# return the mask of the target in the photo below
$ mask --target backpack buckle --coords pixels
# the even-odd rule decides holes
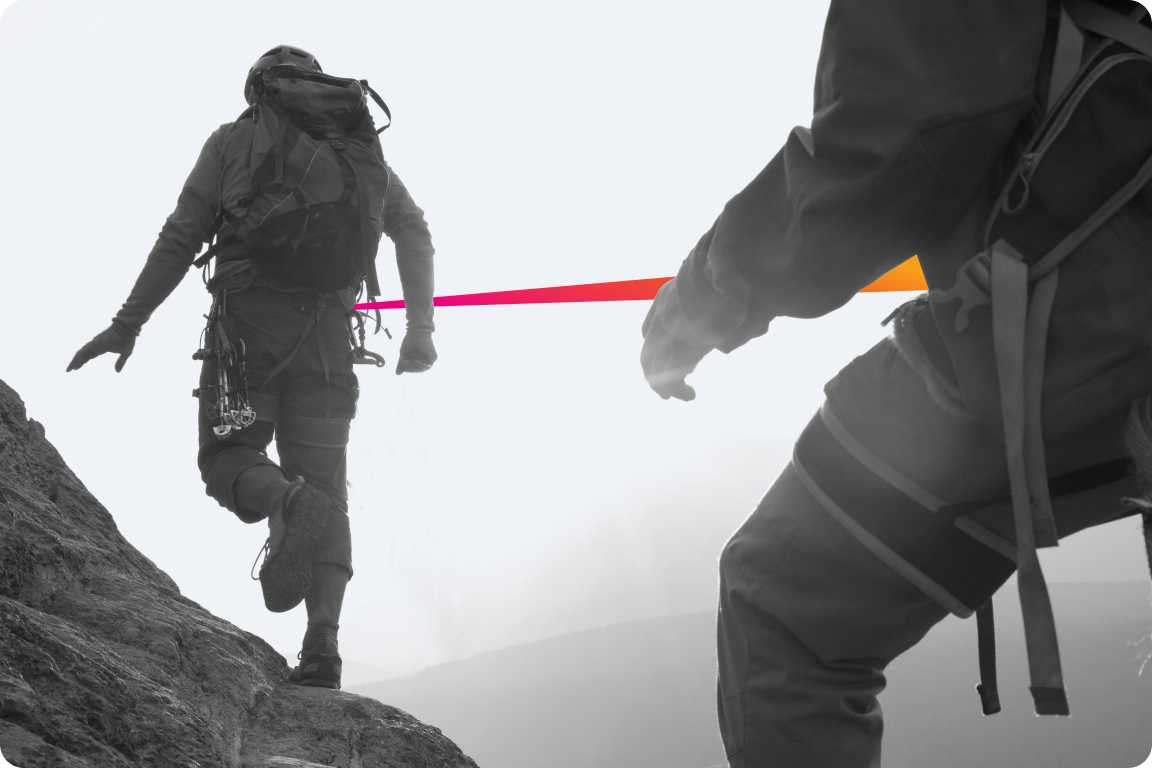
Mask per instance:
[[[956,333],[962,334],[970,324],[970,312],[977,307],[991,304],[991,269],[992,253],[998,251],[1018,261],[1023,261],[1023,255],[1001,238],[990,249],[980,252],[958,269],[956,279],[952,287],[946,291],[936,289],[929,292],[928,301],[934,304],[941,304],[959,298],[961,303],[957,311],[955,322]]]

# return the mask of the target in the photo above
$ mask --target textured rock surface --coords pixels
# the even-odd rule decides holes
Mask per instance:
[[[363,697],[317,689],[301,689],[282,682],[287,669],[285,660],[261,639],[219,619],[181,595],[176,584],[121,536],[110,514],[84,487],[45,438],[42,425],[28,418],[18,395],[0,380],[0,751],[15,766],[182,766],[365,766],[475,767],[448,738],[402,711]]]

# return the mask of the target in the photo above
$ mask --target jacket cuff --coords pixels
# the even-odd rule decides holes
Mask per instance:
[[[433,259],[430,254],[414,252],[397,248],[396,252],[397,264],[405,303],[407,332],[419,334],[430,334],[436,329],[433,321],[434,269]]]
[[[728,353],[750,340],[765,333],[773,316],[763,307],[753,301],[743,279],[731,270],[723,276],[718,275],[714,265],[708,258],[715,231],[715,225],[701,239],[683,263],[675,281],[678,300],[693,340]]]

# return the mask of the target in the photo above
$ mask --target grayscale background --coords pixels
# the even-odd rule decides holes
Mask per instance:
[[[123,374],[108,356],[65,375],[72,352],[103,328],[123,301],[208,134],[243,111],[243,76],[260,53],[281,42],[307,48],[331,74],[368,79],[390,105],[396,124],[382,136],[385,155],[427,214],[436,247],[437,295],[670,276],[725,203],[766,165],[794,125],[807,124],[826,2],[397,2],[0,0],[0,275],[0,376],[17,390],[75,472],[113,514],[126,537],[177,581],[185,595],[295,657],[304,624],[303,610],[269,615],[248,573],[267,532],[244,524],[204,495],[195,465],[195,351],[209,297],[192,273],[147,325]],[[384,313],[396,341],[378,336],[367,345],[389,358],[389,369],[363,370],[349,466],[355,569],[341,623],[346,687],[374,693],[443,729],[483,766],[712,766],[723,762],[712,711],[712,631],[718,551],[789,459],[792,441],[822,400],[822,383],[886,333],[879,322],[909,294],[865,294],[830,316],[813,321],[775,320],[768,335],[729,355],[712,354],[690,380],[700,395],[694,403],[663,402],[646,387],[638,362],[645,302],[437,309],[439,363],[429,374],[394,376],[403,312]],[[1040,557],[1055,591],[1062,633],[1086,632],[1087,650],[1066,652],[1066,666],[1110,662],[1098,700],[1071,693],[1076,723],[1123,722],[1111,731],[1075,731],[1084,753],[1046,747],[1058,722],[1032,728],[1023,674],[1003,683],[1022,724],[1017,731],[976,716],[974,625],[948,621],[893,671],[887,751],[896,765],[1000,765],[1137,765],[1152,744],[1152,670],[1138,677],[1141,638],[1152,628],[1147,569],[1135,519],[1076,536]],[[385,299],[401,297],[387,241],[379,261]],[[1019,631],[1003,630],[1004,665],[1024,669]],[[1013,622],[1014,589],[1003,590],[1004,623]],[[516,720],[525,706],[545,720]]]

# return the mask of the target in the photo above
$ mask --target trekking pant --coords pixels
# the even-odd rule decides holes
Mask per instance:
[[[951,523],[966,507],[962,503],[936,511],[908,508],[904,496],[876,474],[882,462],[927,492],[951,503],[996,499],[1008,496],[1003,443],[995,433],[963,415],[946,413],[889,339],[847,366],[826,388],[828,400],[798,442],[795,456],[721,554],[718,630],[718,712],[721,733],[731,768],[873,768],[880,765],[882,721],[877,695],[885,688],[884,668],[951,612],[966,617],[1014,573],[1014,533],[1010,504],[972,515],[971,535]],[[1056,477],[1124,456],[1121,413],[1047,447],[1050,476]],[[1115,518],[1121,511],[1117,493],[1110,506],[1055,505],[1057,528],[1062,535]]]
[[[256,413],[256,423],[219,440],[207,415],[213,395],[207,389],[200,395],[198,464],[209,495],[248,524],[264,519],[260,512],[238,508],[233,487],[242,472],[259,465],[278,466],[265,452],[274,436],[281,469],[289,480],[301,476],[330,497],[335,507],[317,542],[314,561],[336,563],[352,572],[350,528],[347,513],[346,446],[358,395],[358,383],[352,367],[351,334],[347,310],[335,296],[305,292],[284,292],[259,284],[247,289],[228,292],[226,310],[246,348],[246,373],[250,403]],[[205,360],[201,375],[201,388],[215,383],[216,365],[212,358]],[[268,375],[290,355],[292,361],[272,378]]]

